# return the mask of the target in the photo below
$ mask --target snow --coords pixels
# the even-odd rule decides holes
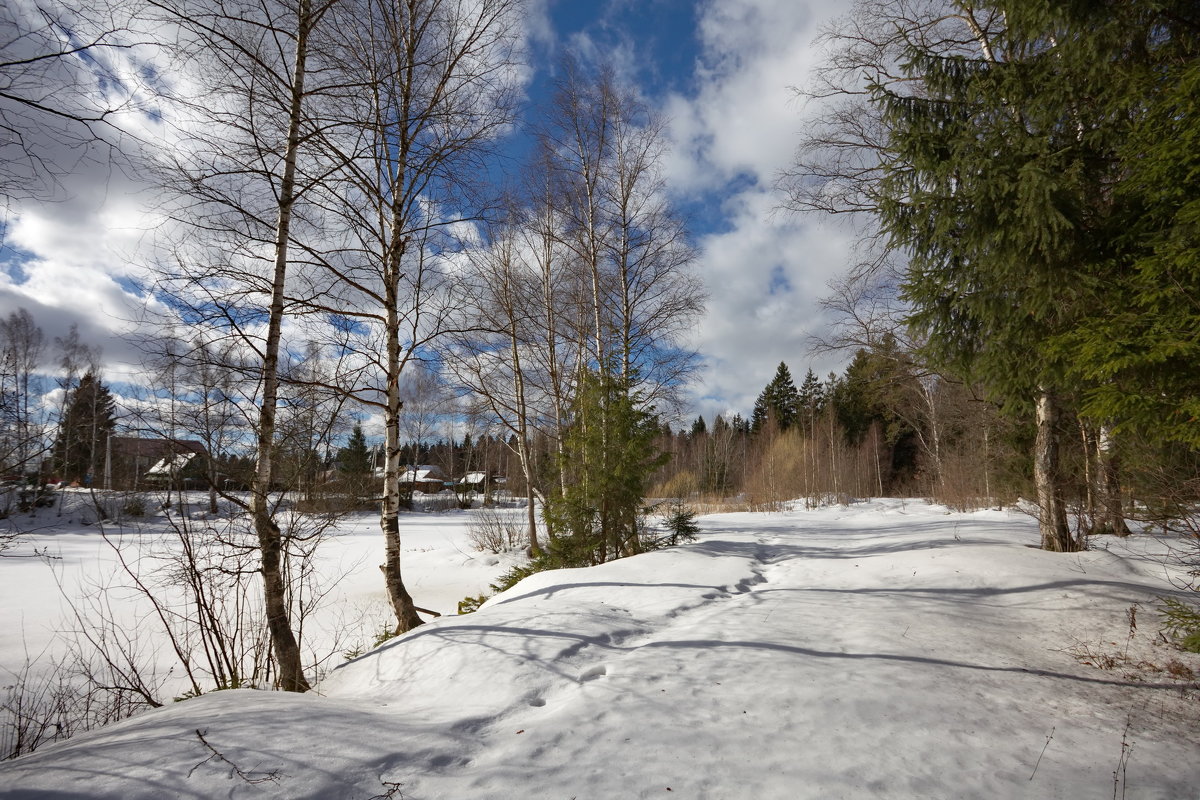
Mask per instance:
[[[443,480],[443,474],[441,469],[435,466],[425,465],[420,465],[408,468],[402,471],[399,476],[399,480],[403,483],[439,481]]]
[[[339,667],[308,695],[246,690],[218,692],[182,702],[0,764],[0,797],[9,798],[544,798],[728,798],[943,797],[966,798],[1200,798],[1197,685],[1163,670],[1200,672],[1200,658],[1171,649],[1157,639],[1154,606],[1179,569],[1163,562],[1163,542],[1146,534],[1071,556],[1041,552],[1033,520],[1016,512],[951,513],[926,503],[887,500],[813,510],[704,516],[698,542],[595,567],[535,574],[466,617],[443,617]],[[466,514],[427,515],[428,542],[464,542]],[[426,590],[449,597],[476,593],[474,585],[451,590],[431,569],[413,594],[425,606]],[[478,581],[452,548],[439,545],[428,564],[445,557]],[[1130,607],[1140,624],[1131,633]]]
[[[28,659],[43,667],[65,650],[59,632],[74,627],[66,601],[81,598],[103,587],[109,608],[128,626],[144,628],[147,639],[154,631],[153,619],[145,622],[146,608],[128,599],[128,579],[121,574],[115,545],[120,547],[131,562],[138,562],[136,554],[172,550],[173,534],[161,509],[162,493],[147,493],[147,516],[127,519],[125,529],[97,525],[89,491],[68,489],[63,492],[64,508],[38,509],[36,518],[16,513],[8,522],[29,531],[13,557],[0,558],[0,689],[9,684]],[[392,617],[378,566],[384,557],[377,513],[363,512],[347,515],[317,551],[318,570],[329,592],[324,611],[308,622],[303,646],[307,664],[339,657],[342,651],[369,644]],[[402,560],[406,584],[422,607],[453,615],[460,599],[484,593],[503,571],[520,559],[514,554],[497,555],[473,551],[466,536],[473,512],[454,510],[437,513],[410,513],[401,515]],[[207,504],[206,492],[190,493],[190,516],[199,521]],[[501,509],[501,513],[524,517],[523,509]],[[172,695],[182,693],[187,684],[180,683]]]
[[[177,474],[185,468],[196,455],[196,453],[180,453],[170,457],[162,459],[146,470],[142,477],[168,477],[173,474]]]

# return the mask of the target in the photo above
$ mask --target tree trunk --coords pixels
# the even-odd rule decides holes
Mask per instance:
[[[1097,512],[1097,499],[1102,493],[1099,484],[1101,477],[1099,466],[1099,451],[1095,433],[1090,424],[1085,419],[1079,419],[1079,426],[1083,455],[1085,498],[1083,507],[1079,513],[1079,535],[1083,536],[1096,532],[1100,523],[1100,516]]]
[[[275,261],[268,329],[263,358],[263,395],[257,434],[257,455],[251,502],[252,518],[259,545],[267,624],[278,669],[278,686],[285,691],[306,692],[310,687],[303,674],[298,643],[291,628],[282,567],[283,542],[281,532],[271,513],[269,499],[273,474],[272,456],[278,393],[278,365],[291,218],[295,194],[295,172],[299,146],[307,40],[311,20],[309,0],[300,3],[289,116],[289,129],[280,189],[275,242]]]
[[[1034,477],[1037,490],[1039,509],[1039,525],[1043,549],[1056,552],[1070,552],[1080,549],[1072,538],[1068,526],[1059,465],[1059,445],[1057,429],[1058,413],[1057,400],[1049,390],[1040,387],[1036,401],[1036,431]]]
[[[1098,474],[1097,487],[1099,491],[1098,532],[1107,532],[1119,536],[1128,536],[1130,532],[1122,512],[1119,472],[1119,460],[1113,448],[1111,425],[1102,424],[1096,440],[1096,458]]]
[[[540,554],[541,550],[537,535],[536,518],[534,503],[534,473],[529,438],[525,387],[517,339],[510,329],[510,345],[512,354],[516,393],[518,420],[518,456],[521,463],[526,485],[527,517],[527,532],[530,556],[535,557]]]
[[[401,234],[399,220],[393,220],[393,240],[389,248],[386,287],[386,325],[387,391],[385,415],[385,445],[384,488],[380,522],[385,541],[385,562],[382,566],[386,588],[397,622],[395,633],[399,635],[422,624],[413,600],[403,583],[401,571],[399,525],[398,520],[400,501],[399,479],[400,475],[400,415],[403,405],[399,396],[399,382],[401,370],[399,331],[400,324],[397,289],[402,261],[408,242]]]

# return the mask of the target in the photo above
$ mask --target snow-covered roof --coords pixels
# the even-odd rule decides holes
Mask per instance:
[[[180,472],[195,457],[196,453],[179,453],[172,457],[162,459],[145,471],[144,476],[149,477],[164,477]]]
[[[424,482],[441,481],[444,477],[440,468],[433,465],[417,465],[419,466],[407,468],[400,473],[399,480],[402,482]]]
[[[486,482],[487,474],[483,472],[468,472],[460,479],[459,483],[464,484],[474,484]]]

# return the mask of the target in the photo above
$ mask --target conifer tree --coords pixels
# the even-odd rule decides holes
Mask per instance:
[[[800,413],[800,397],[785,362],[781,362],[774,376],[756,400],[751,420],[751,430],[755,433],[762,431],[771,421],[779,432],[785,431],[798,421]]]
[[[825,394],[822,384],[810,367],[806,373],[798,394],[800,422],[811,437],[816,419],[822,410],[825,402]]]
[[[867,265],[863,282],[904,286],[902,299],[925,366],[983,388],[1017,417],[1036,418],[1035,470],[1044,548],[1063,551],[1082,545],[1067,532],[1062,472],[1056,460],[1062,413],[1082,412],[1095,444],[1093,482],[1099,474],[1107,529],[1122,531],[1112,435],[1132,426],[1150,442],[1200,443],[1200,381],[1196,381],[1197,218],[1196,166],[1200,143],[1194,97],[1200,86],[1200,16],[1193,0],[1055,2],[1051,0],[942,0],[913,4],[895,0],[860,0],[851,16],[825,36],[831,51],[811,96],[829,101],[828,112],[811,123],[794,168],[783,180],[791,209],[873,214],[889,250],[903,254],[895,277],[886,257]]]
[[[1138,103],[1138,111],[1118,152],[1123,178],[1112,190],[1117,218],[1114,254],[1105,280],[1095,282],[1085,323],[1063,338],[1073,376],[1087,386],[1082,409],[1096,419],[1116,421],[1118,427],[1136,427],[1140,436],[1151,442],[1179,442],[1200,449],[1200,338],[1200,313],[1195,299],[1200,296],[1200,115],[1196,111],[1196,98],[1200,92],[1200,14],[1193,5],[1170,3],[1139,26],[1130,26],[1129,39],[1151,43],[1151,48],[1128,48],[1117,66],[1133,84],[1125,102]],[[1147,22],[1154,23],[1149,36]]]
[[[355,424],[345,447],[339,450],[337,457],[339,472],[356,501],[360,501],[366,496],[373,481],[374,467],[372,452],[368,447],[360,424]]]
[[[65,415],[55,447],[55,469],[63,479],[78,481],[86,485],[94,485],[104,465],[107,442],[115,427],[115,403],[111,394],[94,372],[88,371],[80,380],[65,408]]]
[[[1014,409],[1034,409],[1037,427],[1034,462],[1044,549],[1064,551],[1082,546],[1068,531],[1058,437],[1059,419],[1069,398],[1068,354],[1049,345],[1081,324],[1090,303],[1088,287],[1104,281],[1114,235],[1113,185],[1122,177],[1117,148],[1125,127],[1120,95],[1125,85],[1109,67],[1120,55],[1125,28],[1139,9],[1124,3],[1061,4],[1041,2],[998,2],[969,7],[961,17],[967,40],[947,36],[931,48],[928,37],[904,47],[901,57],[908,80],[871,87],[888,135],[876,197],[878,218],[891,243],[910,257],[904,291],[914,310],[910,321],[926,342],[925,353],[936,366],[981,381],[992,395]],[[936,31],[941,18],[929,21],[926,31]]]
[[[640,552],[641,507],[651,474],[668,458],[657,446],[660,429],[652,410],[645,407],[639,394],[631,391],[624,378],[605,372],[588,372],[583,375],[572,408],[572,422],[565,434],[559,469],[564,472],[563,495],[547,498],[544,513],[550,533],[549,552],[564,566],[585,566]]]
[[[735,413],[728,423],[729,427],[734,434],[738,436],[746,436],[750,434],[751,430],[751,423],[740,415],[740,413]]]
[[[347,441],[347,445],[338,452],[339,470],[343,473],[349,475],[361,475],[371,473],[373,465],[371,463],[371,452],[367,445],[361,424],[355,424]]]

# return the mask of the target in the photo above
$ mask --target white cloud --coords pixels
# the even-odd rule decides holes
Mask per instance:
[[[787,363],[798,381],[810,366],[822,377],[840,361],[810,354],[810,338],[826,325],[817,300],[827,293],[826,281],[843,269],[850,241],[834,227],[801,222],[772,213],[778,198],[767,189],[743,191],[728,203],[731,231],[705,236],[700,242],[701,254],[697,268],[704,277],[711,295],[707,317],[696,334],[694,343],[710,365],[698,393],[697,407],[707,415],[732,409],[746,414],[781,360]]]
[[[526,0],[523,21],[525,40],[529,46],[552,47],[556,37],[549,11],[549,0]]]
[[[134,159],[112,159],[124,149],[143,148],[148,158],[173,149],[196,121],[183,118],[178,107],[170,106],[171,124],[165,125],[155,97],[144,84],[160,84],[185,97],[194,91],[187,70],[168,68],[166,52],[147,45],[133,50],[114,51],[108,73],[121,76],[130,98],[121,98],[120,131],[105,129],[107,136],[120,139],[111,146],[95,142],[82,155],[72,141],[64,143],[35,126],[31,133],[39,137],[37,155],[53,165],[62,185],[54,192],[55,203],[40,197],[0,197],[0,317],[25,306],[50,340],[66,335],[71,325],[76,325],[84,342],[102,347],[105,376],[110,380],[140,380],[142,353],[124,337],[142,317],[146,300],[126,279],[143,279],[155,262],[154,248],[168,245],[173,226],[162,217],[164,199],[153,187],[152,179],[136,171]],[[553,38],[546,0],[529,0],[520,33],[528,44]],[[146,39],[173,40],[172,27],[140,19]],[[79,82],[94,79],[88,71],[76,65]],[[532,76],[520,69],[511,77],[521,83]],[[22,7],[34,8],[30,3],[20,0]]]
[[[788,218],[775,213],[774,177],[790,162],[802,117],[791,87],[804,82],[818,56],[811,44],[822,21],[831,17],[841,6],[786,0],[710,0],[697,10],[701,51],[693,95],[671,95],[660,102],[672,121],[673,152],[665,166],[669,185],[684,199],[724,195],[725,231],[702,236],[697,267],[713,299],[693,339],[711,367],[695,391],[698,409],[707,415],[733,407],[745,413],[779,361],[786,361],[799,379],[810,362],[822,375],[837,363],[814,361],[807,352],[807,336],[822,323],[817,302],[829,278],[845,269],[847,237],[812,220]],[[161,222],[147,214],[155,198],[142,194],[138,179],[91,161],[72,175],[68,202],[18,208],[3,231],[6,242],[32,255],[13,275],[0,275],[0,314],[25,304],[51,337],[64,335],[73,321],[85,337],[103,343],[107,370],[129,374],[136,371],[137,354],[115,337],[135,315],[140,300],[120,279],[137,276],[147,232]],[[533,0],[524,23],[530,46],[552,50],[558,44],[545,0]],[[622,76],[637,74],[637,61],[646,59],[619,36],[612,54]],[[148,121],[139,133],[151,139],[164,133]],[[581,50],[594,42],[577,37],[572,43]],[[619,19],[620,2],[609,7],[613,20]]]
[[[732,409],[746,413],[780,361],[788,363],[798,381],[810,364],[822,376],[841,361],[811,356],[809,338],[824,326],[818,302],[828,291],[827,282],[846,268],[850,243],[846,235],[820,219],[791,217],[777,210],[780,200],[771,187],[793,158],[802,112],[793,87],[803,84],[820,56],[812,44],[822,24],[842,9],[838,4],[801,3],[794,0],[713,0],[702,8],[698,22],[701,56],[694,95],[672,95],[666,102],[674,148],[665,168],[672,191],[684,199],[728,192],[723,208],[726,231],[701,237],[697,268],[711,295],[707,315],[694,340],[710,368],[695,391],[697,408],[707,415]]]
[[[800,124],[799,105],[793,88],[803,84],[816,64],[819,53],[812,44],[821,24],[832,15],[832,10],[794,0],[721,0],[707,4],[698,18],[698,31],[702,52],[696,75],[699,88],[693,97],[674,95],[667,99],[666,110],[671,119],[676,148],[669,169],[671,182],[681,191],[715,189],[740,174],[769,184],[792,157]]]
[[[139,356],[135,346],[125,338],[143,312],[144,298],[120,279],[140,276],[140,257],[148,216],[134,203],[119,199],[90,197],[86,188],[65,202],[25,210],[8,220],[7,243],[29,254],[9,261],[6,272],[0,274],[0,315],[6,316],[22,307],[27,309],[50,341],[66,335],[73,324],[78,328],[82,341],[101,350],[105,375],[110,381],[129,377]]]

